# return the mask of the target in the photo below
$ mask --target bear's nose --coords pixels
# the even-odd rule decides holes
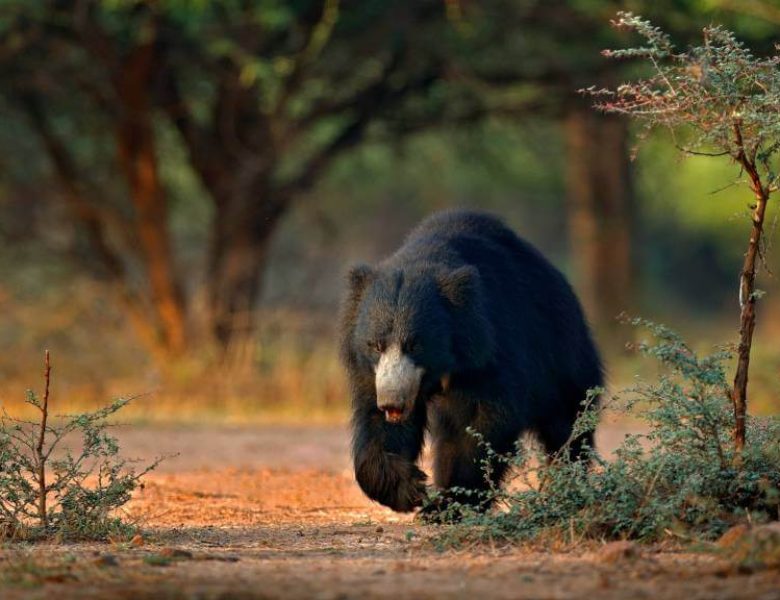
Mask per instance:
[[[407,399],[403,394],[394,394],[390,395],[386,393],[379,393],[377,399],[377,405],[378,409],[384,412],[393,411],[403,412],[409,404],[413,403],[413,399]]]

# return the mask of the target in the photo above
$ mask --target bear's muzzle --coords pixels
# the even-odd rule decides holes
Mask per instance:
[[[404,354],[398,345],[393,345],[382,354],[376,368],[376,376],[375,381],[377,401],[377,406],[385,415],[387,421],[393,423],[399,423],[405,420],[412,411],[419,391],[424,369],[415,365],[411,358]]]

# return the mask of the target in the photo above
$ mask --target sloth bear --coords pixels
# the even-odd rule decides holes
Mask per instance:
[[[481,469],[486,453],[467,428],[472,427],[498,453],[510,452],[522,432],[534,432],[549,454],[558,451],[571,436],[572,427],[588,389],[603,384],[601,362],[577,298],[562,274],[528,243],[519,238],[497,218],[483,213],[459,210],[436,213],[418,225],[394,254],[374,267],[353,267],[341,316],[341,356],[350,382],[353,410],[353,458],[357,483],[368,497],[396,511],[411,511],[424,503],[426,474],[417,467],[427,428],[433,441],[434,483],[449,499],[479,505],[478,496],[445,492],[454,487],[480,491],[488,487]],[[575,458],[584,444],[593,445],[588,433],[568,446]],[[490,477],[499,485],[507,467],[495,463]]]

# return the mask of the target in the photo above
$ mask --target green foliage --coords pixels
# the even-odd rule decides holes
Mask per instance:
[[[619,13],[614,26],[638,33],[644,40],[644,45],[632,48],[604,51],[605,56],[618,59],[639,58],[648,61],[652,70],[648,77],[620,85],[615,90],[590,88],[586,91],[601,101],[597,106],[606,112],[629,115],[643,122],[649,129],[661,126],[687,137],[678,146],[687,154],[728,155],[740,164],[745,159],[760,166],[768,190],[775,190],[778,176],[771,162],[780,147],[780,60],[777,54],[764,58],[757,57],[727,29],[713,25],[703,28],[703,44],[678,52],[669,36],[649,22],[630,13]]]
[[[732,356],[725,349],[700,357],[671,329],[645,321],[635,319],[632,324],[646,327],[654,341],[638,344],[638,351],[659,361],[664,371],[657,381],[641,381],[610,403],[622,413],[640,417],[646,426],[646,433],[628,435],[609,461],[590,450],[591,465],[568,459],[565,449],[548,461],[542,454],[521,448],[510,456],[498,456],[476,435],[487,451],[483,468],[487,478],[495,461],[504,461],[513,467],[523,485],[500,489],[492,486],[482,500],[496,503],[499,510],[483,513],[455,504],[446,508],[444,519],[457,519],[462,524],[444,535],[444,542],[453,542],[465,535],[514,540],[523,540],[551,534],[572,540],[581,538],[658,540],[668,534],[688,539],[709,539],[721,533],[729,526],[746,519],[756,522],[780,517],[780,419],[749,419],[747,444],[737,464],[732,432],[735,420],[723,364]],[[604,407],[592,401],[601,390],[594,390],[586,401],[572,437],[595,428]]]
[[[40,422],[25,421],[14,418],[5,413],[0,418],[0,537],[30,540],[53,538],[64,540],[87,539],[104,539],[110,535],[128,534],[132,528],[116,516],[116,511],[126,504],[143,476],[159,464],[160,458],[137,472],[131,462],[121,457],[117,441],[109,432],[109,418],[127,405],[129,399],[119,399],[95,412],[66,416],[54,426],[43,416],[48,409],[46,400],[42,401],[30,390],[25,401],[40,412],[43,418]],[[80,450],[75,452],[64,445],[75,437],[81,438]]]
[[[703,45],[693,47],[684,53],[678,53],[667,34],[640,17],[625,12],[620,14],[614,26],[637,32],[646,42],[641,47],[604,51],[605,56],[616,58],[644,58],[653,66],[651,76],[620,85],[616,90],[590,88],[586,91],[598,98],[607,98],[596,106],[607,112],[628,115],[644,122],[648,129],[660,126],[667,127],[673,134],[684,133],[688,139],[677,147],[687,154],[710,156],[728,156],[739,166],[756,201],[750,206],[752,226],[739,284],[740,338],[732,396],[735,413],[734,435],[737,452],[744,446],[750,358],[756,317],[755,304],[761,296],[755,286],[757,266],[766,256],[766,239],[762,239],[767,205],[771,195],[778,190],[778,176],[774,165],[780,142],[780,54],[758,59],[726,28],[711,25],[703,29]]]

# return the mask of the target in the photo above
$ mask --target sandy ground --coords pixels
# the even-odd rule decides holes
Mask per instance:
[[[140,521],[144,534],[130,543],[124,540],[103,544],[48,544],[31,547],[8,546],[0,550],[0,599],[25,598],[195,598],[199,599],[290,598],[346,599],[351,598],[591,598],[780,599],[780,573],[775,570],[739,575],[720,556],[644,549],[637,558],[606,562],[602,548],[595,544],[567,550],[480,546],[458,551],[438,552],[430,541],[437,528],[422,525],[407,515],[397,515],[367,500],[354,483],[349,466],[347,430],[343,427],[216,428],[149,428],[120,430],[119,437],[126,455],[148,459],[158,454],[179,454],[165,461],[135,496],[129,510]],[[606,426],[598,438],[601,449],[613,448],[624,431]]]

